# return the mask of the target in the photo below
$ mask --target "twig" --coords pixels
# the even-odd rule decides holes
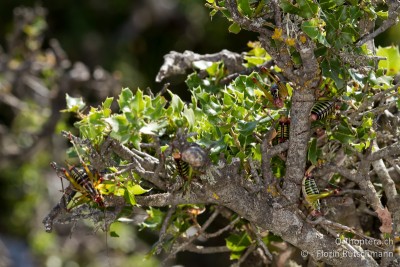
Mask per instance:
[[[238,261],[231,265],[231,267],[240,267],[240,266],[247,258],[257,247],[255,244],[253,244],[247,248],[246,252],[242,255]]]
[[[54,206],[47,216],[43,219],[42,223],[44,224],[46,232],[51,232],[52,230],[54,220],[64,211],[67,210],[66,204],[70,202],[73,197],[75,196],[76,192],[77,191],[73,190],[72,186],[68,186],[65,190],[64,193],[59,202],[56,206]]]
[[[251,229],[256,236],[257,242],[257,244],[261,247],[265,254],[268,258],[268,259],[272,261],[273,258],[271,253],[263,241],[257,228],[253,223],[250,223]]]
[[[188,251],[200,254],[207,254],[220,253],[224,253],[231,252],[231,251],[228,247],[224,246],[205,247],[203,246],[191,244],[188,244],[183,251]]]
[[[370,156],[369,154],[368,160],[373,161],[375,161],[386,157],[400,154],[400,142],[395,142],[395,143],[380,149],[379,151],[373,152]]]
[[[237,218],[236,218],[227,225],[224,227],[213,233],[203,233],[203,235],[202,236],[207,239],[213,238],[218,236],[229,230],[233,228],[233,227],[240,219],[239,215]]]
[[[174,205],[172,206],[171,206],[167,213],[165,217],[160,231],[159,238],[159,239],[155,245],[154,244],[155,249],[155,253],[158,254],[161,252],[162,247],[164,240],[165,239],[168,226],[169,226],[170,220],[176,209],[176,206]]]
[[[211,223],[215,220],[219,213],[219,209],[217,208],[211,215],[203,225],[198,231],[196,234],[189,238],[184,242],[181,244],[171,252],[170,253],[163,262],[165,263],[166,262],[173,257],[179,252],[183,250],[190,244],[195,240],[209,227]]]
[[[396,189],[395,184],[390,176],[386,167],[382,159],[372,162],[372,165],[375,170],[377,175],[380,179],[382,183],[382,186],[385,192],[385,194],[388,200],[388,203],[389,209],[394,211],[398,209],[399,206],[397,201],[397,197],[398,195]],[[379,150],[378,144],[377,144],[376,140],[373,140],[373,146],[375,151]]]
[[[261,18],[248,19],[240,14],[237,8],[237,2],[233,0],[226,0],[226,7],[231,14],[233,20],[238,23],[241,27],[251,31],[257,32],[261,34],[267,34],[271,35],[272,34],[269,30],[264,27],[263,26],[265,22],[265,20]]]
[[[387,3],[389,7],[388,10],[388,19],[383,22],[381,26],[371,33],[364,36],[356,43],[356,46],[360,46],[372,39],[373,39],[381,33],[382,33],[392,26],[396,24],[397,24],[400,11],[400,2],[396,0],[388,0]]]
[[[242,55],[231,52],[227,50],[222,50],[221,52],[213,54],[208,54],[202,55],[195,53],[191,51],[185,51],[184,53],[180,53],[172,51],[168,54],[164,56],[164,62],[159,71],[156,77],[156,81],[160,82],[164,79],[169,77],[181,74],[185,74],[188,69],[192,69],[193,62],[202,60],[207,61],[215,62],[219,61],[223,61],[225,66],[230,73],[236,73],[244,70]]]

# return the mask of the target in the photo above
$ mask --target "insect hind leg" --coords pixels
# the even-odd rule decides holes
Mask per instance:
[[[67,207],[68,204],[72,199],[76,192],[71,186],[68,186],[64,191],[63,178],[68,180],[66,176],[65,177],[66,169],[62,167],[59,167],[56,162],[51,162],[50,164],[52,168],[56,171],[57,176],[60,178],[63,195],[61,200],[60,201],[60,206],[64,208],[66,210],[68,210]],[[71,193],[74,192],[74,194]]]

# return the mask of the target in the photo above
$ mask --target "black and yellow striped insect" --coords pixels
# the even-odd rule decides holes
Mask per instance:
[[[332,195],[337,193],[339,191],[337,190],[333,190],[325,191],[321,193],[320,192],[314,179],[310,174],[306,174],[303,179],[302,184],[302,193],[306,203],[306,205],[310,210],[310,214],[314,217],[316,217],[322,215],[321,208],[320,199],[325,198]]]
[[[56,171],[57,175],[62,179],[63,178],[68,180],[71,184],[74,190],[81,193],[84,196],[90,199],[96,203],[101,207],[104,208],[105,206],[103,198],[99,191],[96,188],[96,184],[100,182],[101,178],[99,173],[83,163],[83,167],[78,167],[68,164],[68,170],[63,167],[59,167],[55,162],[52,162],[51,165]]]
[[[176,170],[179,176],[180,176],[185,180],[187,181],[190,180],[192,173],[192,169],[190,165],[186,162],[182,160],[182,154],[178,151],[174,151],[172,154],[172,156],[175,162],[176,168]]]
[[[305,175],[303,179],[302,184],[302,190],[303,196],[306,202],[307,206],[311,211],[311,215],[313,216],[317,216],[321,214],[321,208],[320,204],[319,197],[318,197],[320,193],[315,181],[311,176],[310,176]]]
[[[317,101],[312,108],[311,113],[311,120],[313,120],[314,121],[323,119],[330,115],[335,109],[336,107],[336,101]]]
[[[290,121],[288,118],[281,118],[278,123],[277,133],[278,143],[283,143],[289,139]]]

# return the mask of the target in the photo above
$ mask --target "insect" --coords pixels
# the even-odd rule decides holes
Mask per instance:
[[[337,194],[338,190],[330,190],[320,193],[314,178],[308,173],[307,172],[302,181],[302,193],[304,198],[306,202],[307,207],[311,210],[310,214],[312,215],[310,216],[316,217],[322,215],[320,202],[319,200],[326,197],[330,196],[334,194]]]
[[[99,173],[88,166],[84,162],[82,167],[78,167],[68,164],[68,170],[63,167],[59,167],[55,162],[51,162],[51,167],[55,169],[57,174],[60,178],[60,179],[64,178],[68,180],[71,184],[74,190],[89,198],[103,208],[105,207],[104,201],[102,196],[96,188],[96,184],[101,180]]]
[[[320,120],[325,118],[334,111],[336,107],[335,105],[335,101],[317,101],[312,108],[311,113],[311,120],[316,121],[316,120]]]
[[[289,133],[290,123],[290,119],[286,118],[281,118],[278,123],[278,127],[277,132],[278,143],[283,143],[289,139]]]
[[[173,157],[175,162],[176,168],[178,175],[182,177],[183,179],[187,181],[190,180],[192,172],[192,170],[189,164],[189,163],[186,162],[182,160],[182,155],[179,151],[175,151],[172,153],[172,157]]]
[[[263,84],[255,77],[252,78],[253,81],[259,89],[263,92],[265,96],[273,105],[275,107],[281,109],[284,105],[284,100],[288,96],[288,92],[286,86],[280,82],[280,79],[275,75],[270,72],[267,68],[263,67],[262,69],[261,67],[261,73],[267,75],[273,82],[270,86],[269,90],[265,88]]]

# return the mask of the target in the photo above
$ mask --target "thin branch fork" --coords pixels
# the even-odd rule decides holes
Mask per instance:
[[[388,11],[388,19],[383,22],[382,25],[371,33],[366,35],[359,40],[356,44],[356,46],[360,46],[369,41],[373,39],[377,36],[385,31],[392,26],[398,23],[398,19],[400,12],[400,2],[396,0],[388,0],[387,3],[389,8]]]
[[[165,262],[172,258],[173,257],[179,252],[183,250],[190,244],[198,238],[201,234],[205,232],[205,231],[217,217],[219,213],[219,209],[216,209],[207,220],[203,225],[197,232],[197,233],[181,244],[171,252],[170,252],[169,256],[163,261]]]

